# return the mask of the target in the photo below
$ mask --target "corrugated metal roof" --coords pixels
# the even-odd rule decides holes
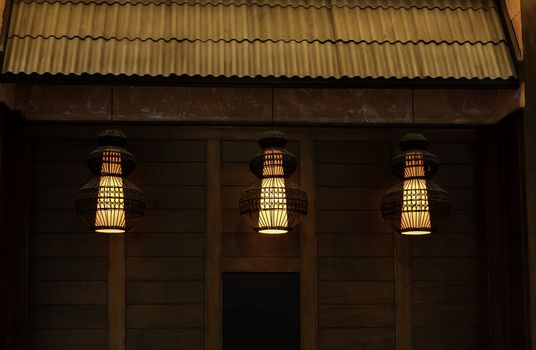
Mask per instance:
[[[56,0],[15,0],[14,3],[25,2],[35,2],[39,3],[50,2],[66,3],[129,4],[185,4],[196,5],[196,4],[217,6],[217,5],[240,6],[244,5],[249,6],[292,7],[318,8],[323,7],[375,8],[427,8],[454,9],[458,8],[467,9],[487,9],[496,7],[494,0]]]
[[[496,10],[484,11],[468,11],[460,9],[449,11],[437,9],[424,11],[416,8],[407,10],[393,9],[365,9],[357,11],[348,7],[332,8],[292,8],[260,6],[219,6],[150,4],[146,5],[47,3],[20,3],[15,5],[12,30],[17,36],[85,38],[160,40],[197,40],[300,41],[409,42],[469,42],[498,43],[505,40],[500,19]]]
[[[461,78],[504,79],[516,76],[496,6],[489,0],[325,0],[319,1],[297,0],[280,0],[276,1],[256,0],[185,1],[121,2],[103,0],[63,1],[61,2],[18,2],[14,4],[4,67],[4,72],[19,73],[146,75],[156,76],[185,75],[191,76],[284,77]]]

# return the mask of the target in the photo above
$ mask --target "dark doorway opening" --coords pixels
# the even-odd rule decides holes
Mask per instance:
[[[299,273],[223,273],[223,350],[300,350],[300,282]]]

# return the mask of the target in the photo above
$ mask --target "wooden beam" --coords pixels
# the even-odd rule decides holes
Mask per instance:
[[[308,195],[309,206],[307,215],[300,227],[301,251],[301,323],[302,327],[301,340],[303,350],[316,350],[317,346],[317,300],[316,245],[316,183],[314,157],[314,143],[312,139],[308,138],[300,141],[300,175],[301,185]]]
[[[222,295],[221,278],[222,226],[221,191],[221,144],[220,140],[210,138],[207,142],[207,206],[206,229],[206,317],[205,350],[220,350],[222,345],[221,340],[222,335],[221,314],[221,293]]]
[[[301,263],[300,258],[296,257],[225,257],[221,259],[221,270],[224,272],[299,272],[301,269]]]
[[[108,350],[125,350],[125,259],[125,239],[124,235],[110,235],[108,238]]]
[[[536,58],[536,28],[533,24],[536,19],[536,0],[521,0],[521,7],[523,46],[525,91],[526,108],[523,113],[522,127],[524,135],[524,168],[525,190],[525,227],[527,262],[527,274],[528,286],[526,307],[529,321],[528,330],[530,349],[536,350],[536,303],[534,299],[536,294]]]
[[[412,279],[411,270],[411,252],[410,248],[411,238],[400,234],[397,232],[393,232],[394,256],[395,286],[395,320],[396,342],[396,350],[413,350],[413,337],[412,333],[413,327],[412,311],[411,284]],[[400,153],[397,143],[392,143],[392,155]],[[394,180],[395,184],[399,180]]]
[[[412,311],[411,288],[411,266],[410,243],[410,238],[404,236],[396,232],[394,233],[395,275],[395,304],[396,308],[395,312],[396,316],[396,350],[413,350],[412,323]]]

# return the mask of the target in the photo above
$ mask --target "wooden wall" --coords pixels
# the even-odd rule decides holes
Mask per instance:
[[[314,283],[302,279],[302,344],[303,350],[388,349],[409,350],[486,349],[488,336],[486,234],[491,223],[487,220],[482,178],[488,165],[478,155],[486,149],[489,133],[484,129],[430,129],[422,131],[432,142],[432,149],[443,163],[435,180],[452,194],[454,212],[433,236],[407,239],[396,236],[381,218],[379,207],[381,194],[394,184],[389,168],[391,158],[398,150],[396,143],[406,130],[397,128],[287,128],[289,148],[303,164],[311,164],[311,173],[295,173],[294,182],[315,186],[308,194],[316,202],[309,214],[307,229],[315,228],[316,255],[307,255],[315,241],[304,242],[301,230],[285,236],[262,236],[248,233],[237,212],[239,194],[254,178],[246,164],[258,148],[255,141],[265,128],[235,128],[121,125],[130,140],[127,147],[138,159],[138,166],[130,179],[141,187],[147,198],[147,214],[126,239],[126,350],[162,349],[218,349],[220,289],[218,279],[222,271],[291,271],[304,273],[311,261],[317,277]],[[29,289],[28,336],[30,349],[65,349],[102,350],[107,348],[107,238],[89,232],[74,214],[73,202],[76,190],[90,177],[84,163],[86,153],[95,148],[96,136],[105,126],[58,126],[35,125],[28,129],[32,153],[31,199],[29,245]],[[221,202],[213,188],[221,182]],[[304,286],[313,286],[313,295],[304,293]],[[303,147],[312,140],[312,147]]]

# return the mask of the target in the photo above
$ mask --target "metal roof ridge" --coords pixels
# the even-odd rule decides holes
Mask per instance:
[[[405,41],[399,40],[386,40],[382,41],[376,40],[347,40],[343,39],[331,40],[309,40],[305,39],[301,40],[291,39],[290,40],[280,39],[275,40],[271,39],[212,39],[170,38],[171,39],[160,38],[156,39],[152,38],[129,38],[125,37],[81,36],[76,35],[72,36],[62,35],[63,36],[49,35],[20,35],[14,34],[7,37],[22,39],[28,38],[33,39],[53,39],[58,40],[65,39],[70,40],[74,39],[85,40],[124,41],[138,41],[145,42],[149,41],[156,42],[186,42],[217,43],[221,42],[230,43],[264,43],[268,42],[275,43],[301,43],[312,44],[316,43],[325,44],[334,44],[338,43],[345,44],[367,44],[390,45],[400,44],[405,45],[414,45],[423,44],[428,45],[432,44],[437,45],[463,45],[467,44],[472,45],[498,45],[507,43],[506,39],[486,41],[478,40],[467,40],[463,41],[455,40],[451,41],[443,40],[409,40]]]
[[[434,5],[407,5],[403,4],[397,5],[387,5],[379,4],[375,5],[367,4],[355,4],[341,5],[337,4],[323,5],[314,4],[304,5],[263,3],[257,2],[244,2],[244,0],[231,3],[220,0],[214,3],[200,1],[176,0],[161,0],[153,1],[135,0],[131,1],[121,0],[19,0],[14,3],[26,3],[71,4],[75,5],[82,4],[87,4],[131,6],[151,6],[149,5],[160,6],[184,5],[186,6],[239,7],[243,6],[250,7],[269,7],[273,8],[278,7],[285,8],[289,7],[294,8],[312,8],[316,9],[327,8],[374,9],[380,9],[384,10],[391,9],[399,10],[424,9],[430,10],[437,9],[441,10],[486,11],[499,8],[494,2],[490,2],[488,6],[482,5],[473,7],[468,5],[463,7],[461,4],[454,5],[446,4],[442,5],[438,4]]]

